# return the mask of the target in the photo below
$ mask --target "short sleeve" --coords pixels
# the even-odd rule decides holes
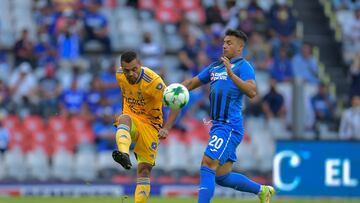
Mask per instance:
[[[255,76],[254,69],[246,60],[245,62],[241,63],[240,66],[235,73],[239,78],[240,76],[240,79],[245,80],[243,81],[250,80],[255,80]]]
[[[197,76],[202,83],[205,84],[209,82],[210,82],[210,66],[207,67],[200,72]]]
[[[163,94],[166,87],[166,86],[162,79],[160,78],[162,77],[159,77],[157,78],[152,82],[150,87],[151,89],[152,94],[154,97],[154,98],[162,100]]]

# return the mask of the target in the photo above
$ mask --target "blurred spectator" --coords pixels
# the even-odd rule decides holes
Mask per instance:
[[[360,139],[360,124],[359,126],[360,120],[360,95],[353,95],[351,101],[351,107],[345,110],[342,114],[339,132],[339,137],[342,139]]]
[[[93,76],[94,75],[90,72],[86,70],[88,70],[88,65],[83,61],[80,59],[73,63],[69,63],[65,61],[61,61],[63,62],[62,68],[56,73],[59,80],[63,89],[69,89],[71,86],[73,80],[77,80],[77,88],[85,91],[89,89],[90,87],[90,82]]]
[[[206,25],[210,25],[216,23],[223,23],[222,15],[221,10],[221,9],[218,4],[213,4],[213,5],[207,8],[206,7],[205,13],[206,17],[206,21],[205,23]]]
[[[9,141],[9,132],[2,124],[2,120],[0,117],[0,154],[4,152],[7,149]]]
[[[317,84],[319,83],[318,72],[318,63],[316,59],[313,55],[312,52],[312,48],[310,44],[304,43],[302,47],[301,52],[294,56],[292,60],[292,66],[294,77],[300,78],[307,82],[311,84]]]
[[[348,62],[355,58],[356,54],[356,53],[360,53],[360,3],[358,7],[354,12],[355,16],[354,18],[350,18],[345,21],[344,20],[343,29],[344,37],[343,35],[345,50],[344,56],[347,63]]]
[[[278,56],[280,47],[284,46],[288,47],[289,52],[292,54],[296,53],[298,49],[298,42],[296,39],[296,20],[293,14],[292,8],[288,6],[286,0],[277,0],[275,4],[271,8],[269,14],[270,30],[270,34],[272,38],[271,42],[273,49],[273,56]]]
[[[145,32],[143,35],[143,42],[140,46],[139,50],[139,54],[141,59],[141,63],[145,66],[148,67],[153,70],[161,76],[164,76],[164,71],[161,62],[164,54],[164,50],[162,46],[158,43],[153,40],[150,32]]]
[[[6,108],[12,98],[10,97],[10,93],[9,89],[6,85],[4,81],[5,80],[0,79],[0,102],[1,110],[0,108],[0,114],[4,112],[1,112],[2,111],[6,111]]]
[[[60,106],[60,113],[65,116],[84,114],[85,104],[85,91],[77,88],[77,80],[73,80],[70,89],[65,89],[60,96],[60,102],[59,100]]]
[[[71,12],[64,12],[63,14],[64,16],[62,24],[63,24],[59,29],[59,33],[57,38],[57,42],[58,54],[60,59],[65,60],[74,61],[78,59],[80,55],[80,40],[78,30],[76,26],[77,26],[77,21]]]
[[[36,103],[38,98],[37,97],[37,80],[33,73],[32,72],[30,64],[26,62],[22,62],[24,63],[21,63],[17,70],[14,71],[11,76],[8,84],[10,89],[10,93],[12,98],[11,100],[16,103],[20,103],[23,97],[27,97],[30,101],[32,103]]]
[[[187,35],[184,46],[180,51],[178,54],[179,59],[181,64],[180,65],[180,69],[187,72],[188,71],[194,68],[196,64],[196,57],[199,51],[201,50],[200,43],[196,38],[191,35]]]
[[[223,40],[221,31],[215,30],[213,30],[210,42],[206,42],[205,49],[206,54],[210,61],[211,62],[213,62],[218,61],[222,54],[223,50]]]
[[[270,57],[271,48],[270,46],[259,33],[255,32],[253,32],[250,38],[250,41],[248,47],[248,57],[247,55],[248,60],[252,62],[257,70],[266,70],[270,67],[271,61],[271,55]]]
[[[107,20],[105,16],[99,12],[99,9],[101,5],[100,3],[94,0],[91,0],[87,6],[87,9],[85,10],[84,19],[84,38],[82,43],[83,49],[86,43],[92,40],[94,40],[100,42],[103,46],[105,54],[111,54],[111,48],[110,39],[108,35]]]
[[[287,40],[291,41],[295,36],[296,24],[296,20],[293,15],[293,13],[291,9],[286,3],[286,1],[282,0],[276,2],[278,3],[273,5],[273,7],[270,12],[270,19],[272,36],[276,38],[287,38]]]
[[[14,47],[15,62],[15,66],[17,66],[23,62],[27,62],[32,65],[33,65],[33,58],[33,45],[29,38],[29,34],[27,29],[24,29],[21,34],[21,35],[20,39],[17,40]]]
[[[255,32],[257,32],[263,36],[266,37],[269,35],[268,30],[269,24],[267,19],[266,18],[264,11],[260,9],[257,9],[255,12],[253,19],[254,29]]]
[[[115,137],[116,129],[113,125],[113,117],[117,112],[114,111],[114,110],[110,105],[106,98],[103,98],[101,102],[101,106],[99,109],[98,115],[98,119],[93,123],[92,128],[95,134],[96,138],[96,143],[98,151],[111,150],[116,148],[116,144]]]
[[[288,56],[287,48],[283,47],[281,49],[280,47],[279,57],[274,57],[272,66],[271,71],[271,77],[275,79],[278,82],[286,82],[291,80],[293,76],[292,64],[291,60]]]
[[[61,92],[61,88],[60,83],[58,79],[54,77],[55,75],[55,69],[52,64],[48,64],[45,70],[46,70],[45,76],[39,80],[39,88],[40,104],[41,108],[40,110],[42,115],[46,117],[53,115],[57,112],[58,112],[57,107],[57,101],[59,96]]]
[[[337,10],[341,10],[343,9],[348,10],[352,10],[354,9],[356,5],[355,4],[356,1],[352,0],[332,0],[333,7]]]
[[[267,119],[278,118],[285,118],[286,110],[284,103],[284,97],[277,91],[276,86],[276,80],[272,79],[270,81],[270,91],[264,96],[262,104],[262,109]]]
[[[101,80],[97,77],[93,79],[91,83],[91,88],[87,94],[86,97],[87,108],[88,112],[90,115],[89,117],[95,116],[100,106],[100,102],[102,97],[102,91]]]
[[[50,38],[46,31],[44,27],[42,28],[40,28],[38,33],[39,39],[38,43],[34,46],[34,54],[36,58],[37,62],[36,63],[37,66],[43,66],[48,63],[52,63],[55,64],[57,55],[55,47],[52,44],[50,40]]]
[[[254,29],[254,25],[250,16],[247,10],[245,9],[240,9],[238,16],[238,26],[236,28],[243,31],[244,32],[249,36],[250,36]]]
[[[350,95],[360,95],[360,53],[358,53],[353,62],[353,63],[350,68],[351,79],[350,90]]]
[[[116,77],[116,70],[117,68],[114,61],[112,61],[109,65],[105,66],[101,73],[100,71],[99,77],[101,82],[101,86],[103,89],[103,96],[107,98],[111,104],[116,104],[120,105],[121,101],[121,91],[118,84]]]
[[[313,107],[315,115],[316,121],[317,122],[329,122],[334,121],[334,116],[336,104],[335,99],[329,94],[327,89],[325,85],[324,84],[320,84],[318,88],[318,93],[311,98],[312,107]]]
[[[196,59],[196,64],[195,68],[191,69],[192,76],[194,76],[198,75],[200,71],[207,67],[211,62],[208,57],[204,51],[199,51],[201,52],[198,52]]]
[[[1,51],[0,52],[0,72],[1,72],[0,76],[0,80],[4,80],[9,78],[10,76],[11,71],[11,67],[7,61],[7,56],[5,52]]]

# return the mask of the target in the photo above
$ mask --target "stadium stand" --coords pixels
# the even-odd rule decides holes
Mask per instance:
[[[0,4],[0,127],[8,130],[10,136],[0,136],[0,143],[8,143],[4,149],[0,148],[0,180],[28,181],[33,180],[47,181],[56,180],[64,181],[79,180],[88,181],[105,180],[117,183],[129,183],[135,176],[134,170],[128,175],[111,159],[111,151],[115,146],[112,116],[121,111],[121,98],[114,74],[118,65],[118,55],[128,49],[137,50],[148,64],[162,75],[167,84],[178,82],[197,74],[200,70],[214,61],[222,50],[220,37],[226,28],[240,29],[246,32],[250,39],[245,56],[255,66],[259,94],[253,100],[246,100],[244,109],[247,134],[237,153],[239,161],[235,164],[234,169],[262,178],[263,182],[271,182],[272,159],[275,139],[315,139],[334,140],[339,139],[338,132],[341,114],[350,99],[350,95],[359,95],[359,54],[360,40],[351,29],[359,29],[359,6],[349,1],[313,1],[300,5],[294,1],[248,0],[237,1],[233,0],[220,1],[210,0],[93,0],[89,1],[81,0],[64,1],[60,0],[2,0]],[[154,183],[196,183],[202,154],[207,142],[209,126],[204,124],[209,118],[208,114],[207,87],[191,93],[191,100],[168,139],[161,143],[154,173]],[[322,35],[325,40],[336,38],[337,42],[329,50],[334,50],[338,45],[342,46],[342,58],[332,61],[332,55],[326,52],[317,33],[309,33],[307,27],[310,16],[301,13],[301,9],[318,9],[322,12],[325,7],[325,14],[318,18],[328,35]],[[293,135],[293,100],[301,100],[306,115],[304,133],[297,137]],[[297,77],[304,81],[304,98],[294,98],[292,82]],[[352,75],[352,81],[334,77],[339,72],[343,75]],[[331,87],[322,93],[319,88],[322,83]],[[324,112],[331,112],[329,119],[319,116]],[[333,105],[329,106],[327,102],[331,98]],[[360,139],[349,136],[342,139]],[[146,60],[155,56],[157,61]],[[252,155],[256,159],[247,159]]]

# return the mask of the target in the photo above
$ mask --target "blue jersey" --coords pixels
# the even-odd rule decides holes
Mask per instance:
[[[242,128],[243,119],[242,118],[242,108],[243,94],[233,81],[227,76],[226,68],[221,61],[213,63],[199,73],[198,77],[202,83],[206,84],[210,82],[210,93],[209,97],[210,101],[210,114],[213,124],[222,124],[226,123],[233,127],[237,129]],[[249,62],[242,58],[231,59],[233,73],[243,80],[255,80],[255,76],[253,67],[249,63]]]

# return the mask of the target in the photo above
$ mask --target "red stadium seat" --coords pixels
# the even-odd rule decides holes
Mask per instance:
[[[164,9],[177,9],[179,8],[178,1],[176,0],[158,0],[157,2],[157,6]]]
[[[196,9],[186,11],[186,15],[188,19],[189,19],[193,22],[195,22],[201,24],[205,23],[206,18],[205,11],[201,8],[194,8]]]
[[[53,137],[52,147],[54,151],[52,152],[55,153],[59,150],[62,149],[63,149],[67,151],[68,152],[73,153],[75,148],[76,140],[72,132],[71,131],[67,131],[63,130],[65,131],[60,131],[54,132]]]
[[[71,116],[70,122],[70,126],[73,130],[77,132],[87,130],[92,127],[91,126],[90,123],[88,119],[82,116],[73,116],[72,118]]]
[[[9,130],[11,130],[17,127],[18,125],[19,127],[20,122],[20,118],[18,116],[14,115],[9,115],[7,116],[2,119],[2,123],[5,128]]]
[[[31,132],[38,130],[42,130],[45,129],[44,121],[43,120],[40,116],[32,115],[30,116],[28,116],[23,119],[23,125],[25,129]]]
[[[180,18],[179,12],[175,9],[165,8],[161,8],[161,7],[156,10],[156,18],[159,22],[164,23],[170,23],[174,24],[179,22],[181,17]]]
[[[52,155],[52,146],[51,144],[52,140],[51,136],[52,134],[44,130],[41,130],[33,132],[30,135],[31,140],[30,143],[30,150],[33,151],[34,151],[40,148],[41,149],[48,155]]]
[[[186,11],[193,10],[197,9],[201,7],[200,2],[200,0],[184,0],[180,1],[180,7],[181,9]]]
[[[69,124],[66,118],[61,116],[53,116],[48,119],[48,129],[53,132],[54,131],[60,131],[69,128]]]
[[[145,10],[155,10],[156,5],[156,1],[154,0],[139,0],[138,3],[139,8]]]
[[[95,135],[91,128],[87,129],[79,131],[74,132],[75,134],[76,140],[76,144],[85,144],[94,143],[95,139]]]
[[[19,148],[23,153],[27,153],[29,149],[29,142],[31,138],[29,138],[28,134],[23,130],[13,129],[11,131],[10,129],[9,146],[10,151],[12,149]]]

